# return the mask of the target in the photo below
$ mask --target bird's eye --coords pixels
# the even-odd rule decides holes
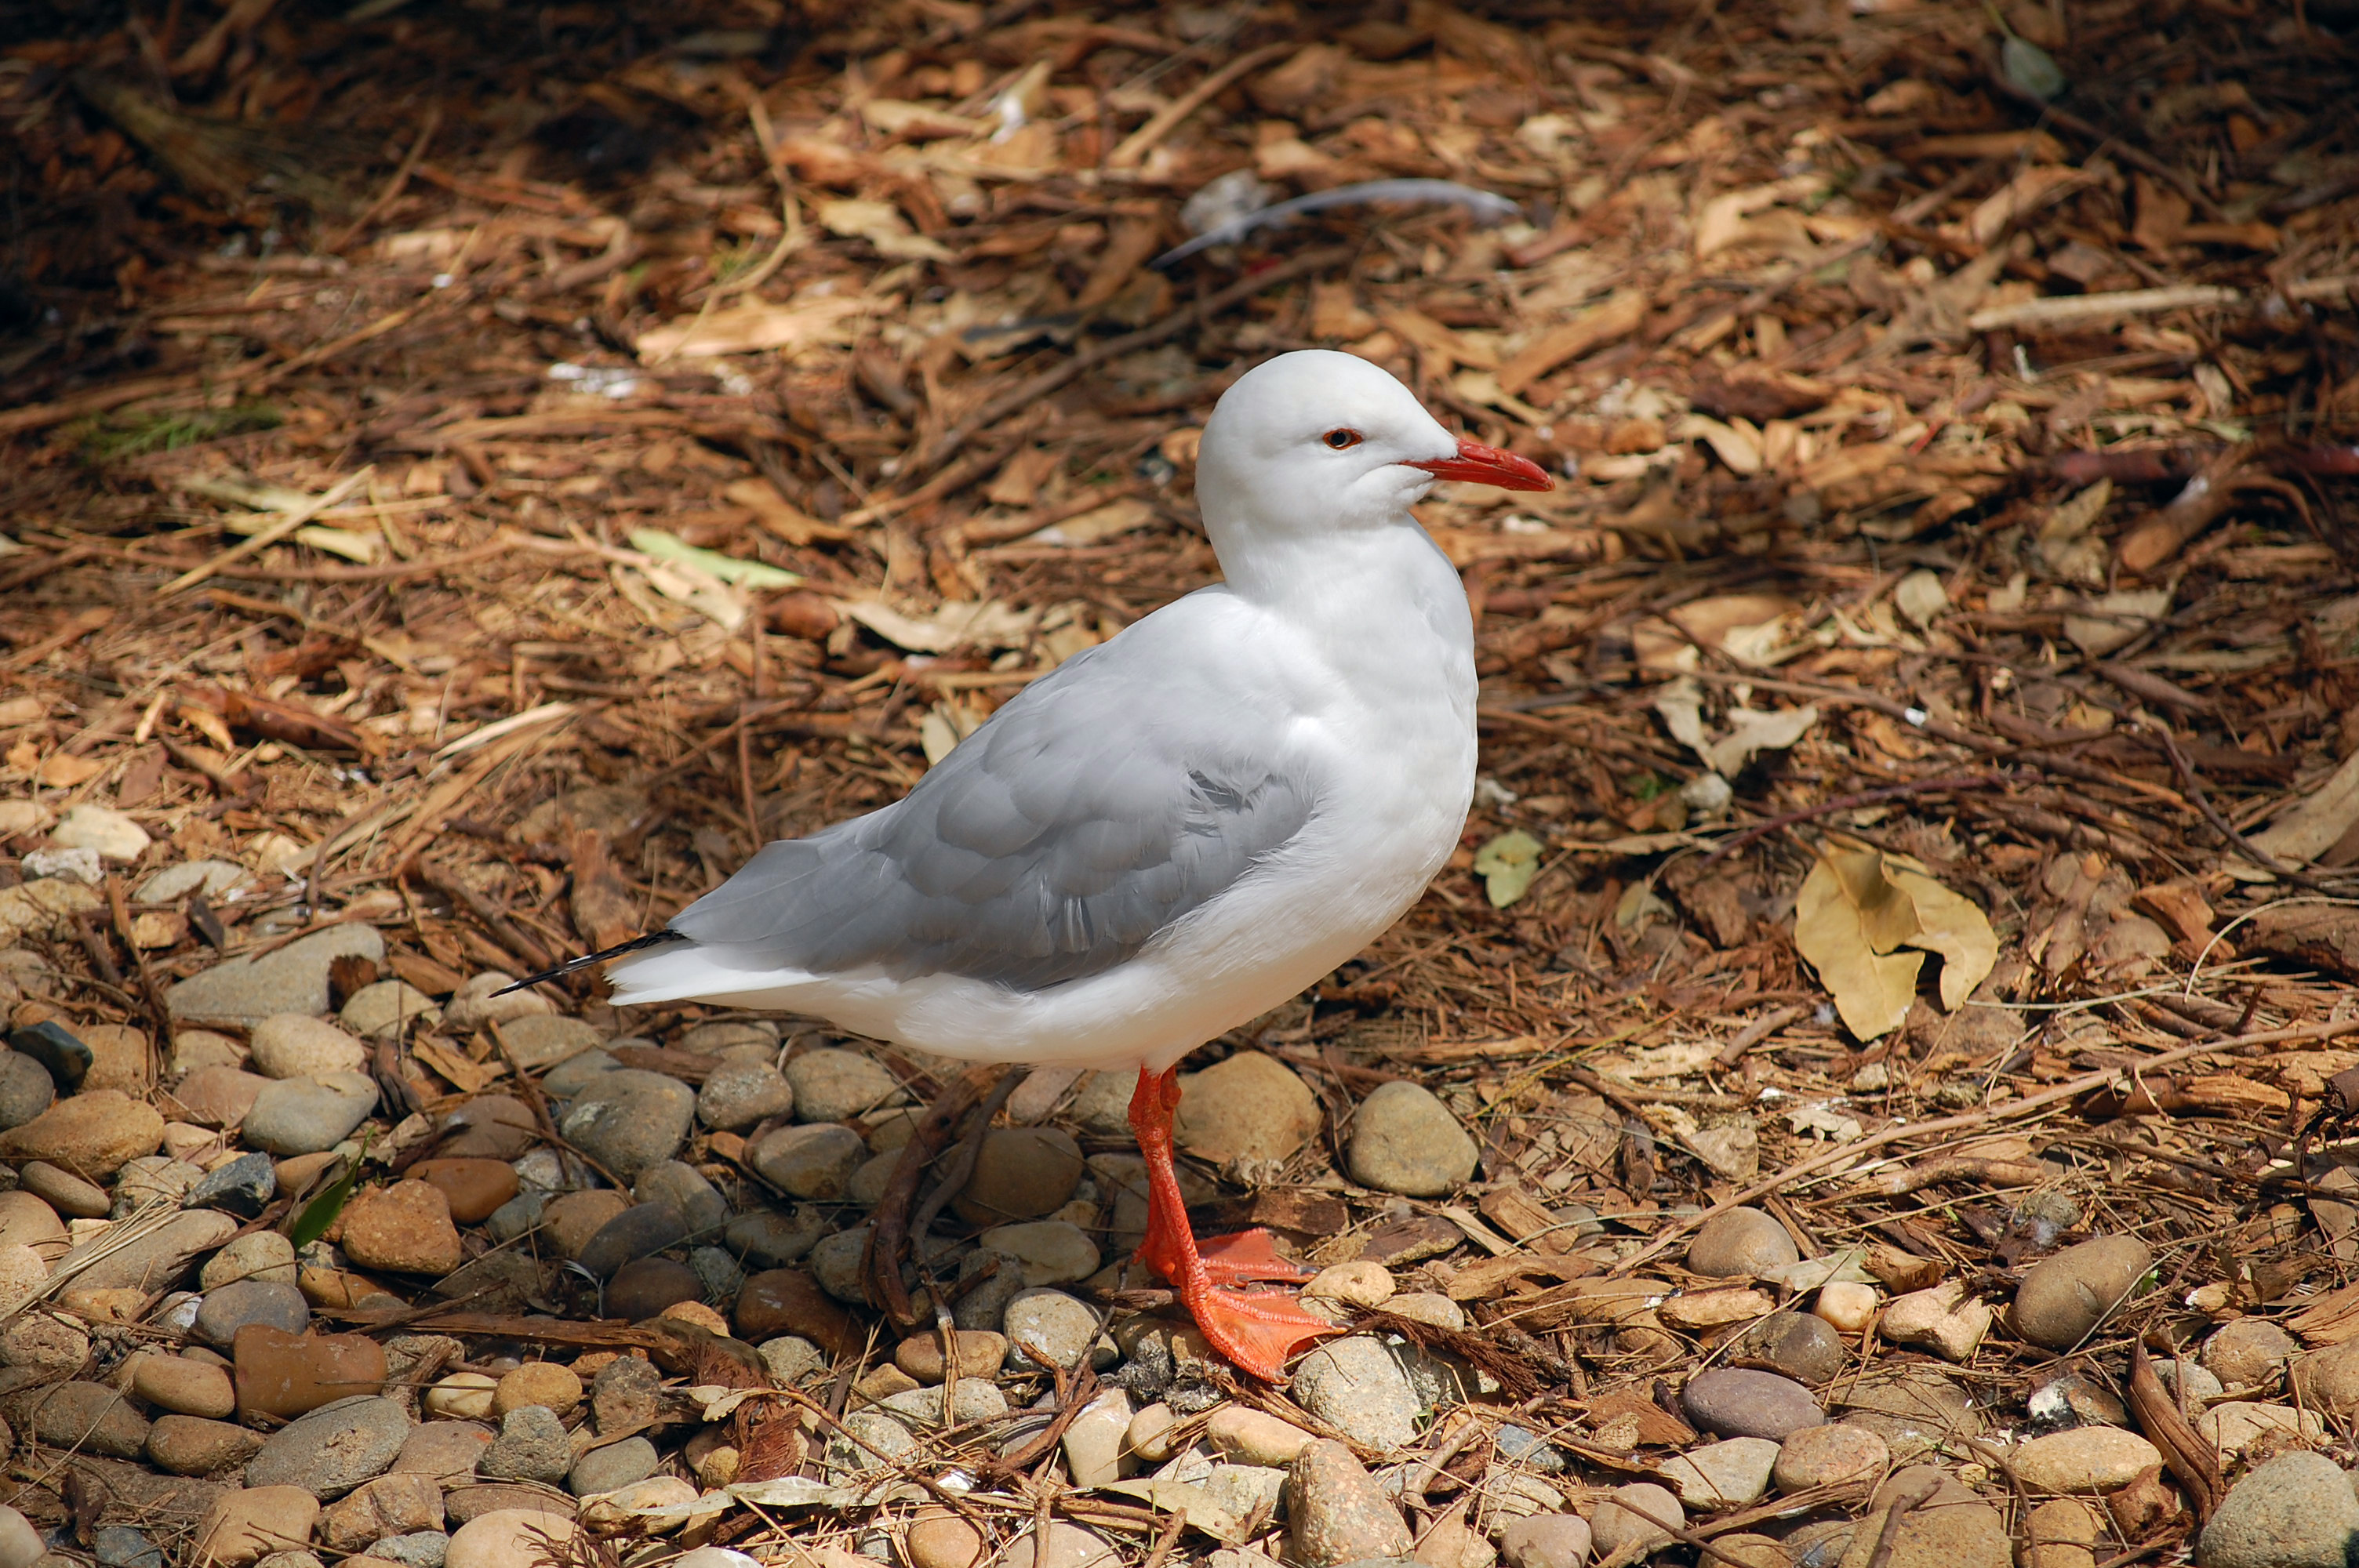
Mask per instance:
[[[1360,433],[1347,427],[1339,427],[1326,432],[1321,438],[1330,449],[1340,451],[1357,446],[1364,439]]]

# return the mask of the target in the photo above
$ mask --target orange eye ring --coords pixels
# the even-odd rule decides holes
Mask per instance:
[[[1323,443],[1332,449],[1339,451],[1348,449],[1360,444],[1364,438],[1358,431],[1343,427],[1328,431],[1321,438]]]

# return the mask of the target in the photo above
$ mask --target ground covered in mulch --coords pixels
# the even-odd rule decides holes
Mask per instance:
[[[1442,1568],[1569,1568],[1567,1540],[1513,1521],[1586,1517],[1596,1556],[1881,1567],[2037,1549],[2042,1568],[2183,1556],[2246,1468],[2307,1448],[2350,1459],[2359,1184],[2343,1165],[2359,967],[2358,144],[2348,5],[1775,3],[1091,8],[946,0],[609,5],[178,4],[154,11],[38,10],[0,53],[8,199],[0,299],[0,972],[19,1054],[97,1037],[113,1089],[162,1106],[176,1162],[207,1167],[241,1152],[174,1084],[251,1061],[253,1019],[175,1006],[176,984],[332,927],[366,925],[322,1000],[396,979],[439,1010],[368,1028],[375,1118],[259,1212],[283,1232],[352,1160],[390,1184],[478,1097],[529,1106],[550,1149],[567,1115],[466,987],[651,929],[767,841],[889,802],[1031,678],[1217,573],[1191,500],[1195,431],[1223,388],[1273,351],[1342,347],[1395,371],[1447,422],[1560,476],[1547,495],[1442,489],[1422,512],[1477,607],[1484,775],[1461,854],[1409,918],[1316,989],[1197,1059],[1261,1053],[1315,1106],[1292,1137],[1200,1160],[1207,1223],[1265,1223],[1359,1310],[1414,1308],[1363,1325],[1418,1400],[1400,1441],[1138,1341],[1136,1281],[1061,1278],[1122,1330],[1119,1366],[1013,1364],[1014,1415],[927,1428],[891,1453],[850,1428],[903,1336],[875,1271],[769,1439],[721,1398],[664,1407],[666,1471],[721,1504],[594,1518],[605,1562],[691,1544],[913,1554],[920,1511],[962,1522],[920,1568],[966,1568],[981,1543],[1058,1561],[1407,1555]],[[1709,1369],[1777,1368],[1877,1443],[1715,1493],[1673,1457],[1747,1425],[1686,1385]],[[628,1066],[696,1087],[756,1037],[709,1009],[615,1011],[588,973],[541,989]],[[478,1374],[663,1343],[519,1325],[600,1309],[555,1254],[434,1356]],[[785,1123],[704,1119],[675,1152],[737,1211],[806,1197],[818,1234],[867,1224],[864,1204],[784,1184],[759,1147]],[[1432,1188],[1359,1154],[1357,1107],[1394,1082],[1423,1086],[1471,1136],[1473,1167]],[[1202,1416],[1248,1470],[1223,1400],[1322,1436],[1279,1509],[1205,1486]],[[134,1348],[183,1336],[173,1297],[78,1302],[60,1276],[46,1298],[92,1359],[16,1362],[103,1381]],[[34,1425],[13,1471],[25,1513],[88,1552],[111,1516]],[[437,1300],[419,1273],[369,1271],[317,1239],[321,1323]],[[984,1099],[1095,1156],[1125,1147],[1074,1079]],[[1112,1389],[1180,1422],[1138,1429],[1113,1473],[1071,1440]],[[1049,1206],[1113,1260],[1126,1231],[1111,1166]],[[2017,1291],[2047,1262],[2090,1267],[2086,1321],[2024,1322]],[[987,1095],[955,1065],[873,1046],[915,1103]],[[1686,1509],[1668,1549],[1599,1500],[1659,1480]],[[1322,191],[1338,204],[1160,259],[1220,223]],[[897,1195],[961,1247],[984,1226],[926,1179]],[[1928,1455],[1996,1534],[1939,1534]],[[2019,1442],[2118,1427],[2060,1471]],[[1324,1533],[1334,1497],[1393,1514],[1390,1531]],[[241,867],[146,898],[154,872],[203,859]],[[1686,1251],[1698,1230],[1758,1244],[1720,1269]],[[841,1041],[786,1020],[777,1065]],[[2046,1491],[2107,1502],[2037,1522]]]

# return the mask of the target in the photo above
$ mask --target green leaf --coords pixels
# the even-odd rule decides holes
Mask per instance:
[[[289,1241],[298,1251],[321,1237],[332,1226],[353,1192],[365,1157],[368,1143],[365,1137],[359,1153],[352,1157],[343,1173],[305,1206],[288,1233]]]
[[[1522,830],[1510,830],[1488,841],[1478,850],[1472,869],[1485,879],[1488,900],[1494,907],[1504,908],[1522,898],[1538,871],[1544,845]]]
[[[795,587],[805,581],[801,575],[756,561],[748,561],[690,545],[669,532],[655,529],[639,529],[630,534],[631,544],[646,555],[690,566],[719,580],[756,589]]]

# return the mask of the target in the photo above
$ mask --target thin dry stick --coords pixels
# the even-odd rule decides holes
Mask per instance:
[[[170,597],[206,579],[217,572],[288,537],[363,486],[374,472],[374,465],[367,465],[255,534],[165,585],[156,595],[159,600]]]
[[[1114,169],[1135,168],[1151,150],[1198,109],[1252,70],[1296,49],[1296,44],[1284,42],[1262,46],[1212,72],[1192,89],[1161,109],[1115,147],[1107,159],[1107,167]]]
[[[382,214],[401,193],[440,124],[441,108],[439,101],[429,104],[419,131],[397,168],[379,195],[345,229],[322,248],[330,254],[341,253],[365,227]]]
[[[2103,1087],[2125,1069],[2111,1068],[2089,1073],[2014,1101],[1930,1121],[1894,1126],[1869,1136],[1834,1146],[1788,1166],[1697,1214],[1682,1217],[1666,1227],[1649,1244],[1613,1268],[1612,1274],[1625,1274],[1663,1253],[1680,1238],[1712,1219],[1819,1171],[1876,1149],[1914,1138],[1939,1135],[2007,1119]],[[2247,1045],[2327,1038],[2359,1032],[2359,1016],[2288,1029],[2263,1032],[2176,1048],[2134,1065],[2136,1071],[2150,1071],[2202,1055],[2234,1050]]]

